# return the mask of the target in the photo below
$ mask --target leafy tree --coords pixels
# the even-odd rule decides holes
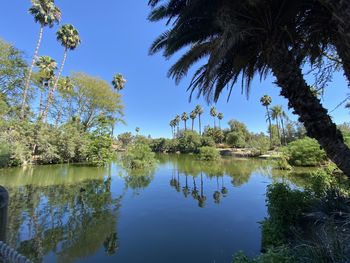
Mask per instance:
[[[50,89],[49,94],[48,100],[43,113],[43,121],[46,122],[46,121],[50,106],[54,98],[54,94],[58,86],[58,83],[64,67],[66,61],[68,50],[75,50],[81,42],[79,34],[77,30],[78,29],[75,29],[73,25],[67,24],[65,25],[64,25],[58,30],[57,35],[57,39],[64,48],[64,54],[62,62],[60,68],[56,77],[52,88]]]
[[[120,134],[117,136],[118,140],[122,143],[123,147],[127,146],[133,141],[133,137],[131,133],[132,132],[126,132],[121,134]]]
[[[169,29],[154,41],[150,49],[151,54],[164,49],[164,56],[168,58],[184,47],[189,47],[188,51],[171,67],[169,74],[178,82],[188,73],[189,69],[199,61],[203,63],[195,73],[189,89],[192,93],[198,89],[198,95],[203,95],[209,100],[217,101],[223,90],[228,86],[232,88],[242,75],[243,84],[248,94],[252,78],[258,73],[263,78],[270,70],[276,78],[276,83],[281,89],[281,95],[288,99],[289,105],[300,118],[300,122],[304,124],[309,136],[317,139],[331,160],[335,162],[344,173],[350,176],[350,150],[345,144],[341,134],[305,80],[302,73],[301,67],[308,58],[313,66],[318,61],[323,59],[324,48],[329,44],[336,45],[341,58],[349,63],[348,44],[341,44],[340,37],[349,38],[346,34],[348,26],[347,19],[341,20],[335,18],[338,11],[341,17],[346,18],[347,3],[326,1],[330,8],[324,8],[320,1],[307,1],[312,5],[302,4],[298,5],[293,1],[288,2],[268,0],[246,1],[214,1],[207,0],[190,2],[179,0],[162,1],[158,0],[149,0],[152,11],[149,17],[150,21],[157,21],[168,18]],[[336,27],[328,32],[330,20],[335,22]],[[343,66],[346,71],[349,67]]]
[[[200,160],[209,161],[213,161],[218,160],[220,159],[220,155],[218,151],[215,147],[204,146],[199,148],[199,156]]]
[[[131,144],[127,149],[126,153],[123,155],[122,160],[123,166],[128,169],[137,169],[150,168],[154,166],[156,162],[154,153],[153,153],[148,145],[141,143],[134,143],[136,144]]]
[[[240,148],[244,148],[246,145],[245,137],[243,133],[240,131],[235,131],[228,133],[226,137],[226,143],[230,145],[232,147]]]
[[[186,124],[188,119],[189,119],[187,114],[188,113],[184,112],[183,113],[181,116],[181,120],[185,122],[184,123],[185,130],[187,130],[187,125]]]
[[[24,82],[25,74],[27,70],[27,65],[23,57],[23,53],[10,44],[0,38],[0,94],[1,94],[0,98],[1,108],[0,115],[4,115],[11,111],[11,107],[18,104],[18,100],[21,95]]]
[[[38,39],[36,47],[34,53],[29,71],[26,77],[25,85],[24,90],[22,102],[21,117],[23,118],[25,113],[25,109],[26,105],[28,92],[30,84],[31,77],[35,62],[36,62],[38,54],[42,39],[43,32],[45,27],[48,26],[52,28],[55,23],[59,23],[61,16],[61,12],[59,8],[55,5],[53,0],[32,0],[32,6],[29,10],[29,12],[34,18],[35,22],[40,24],[40,30]]]
[[[179,141],[178,148],[181,153],[196,153],[198,152],[198,148],[201,147],[201,138],[199,134],[198,136],[198,133],[190,131],[184,131],[180,133],[179,132],[178,139],[178,143]]]
[[[213,139],[215,143],[222,143],[225,137],[223,131],[218,128],[210,128],[209,126],[207,127],[206,127],[204,132],[203,135],[209,137]]]

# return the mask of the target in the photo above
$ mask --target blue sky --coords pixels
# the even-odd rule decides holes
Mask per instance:
[[[205,109],[203,120],[204,125],[214,123],[209,114],[210,105],[206,104],[204,100],[194,98],[190,104],[186,90],[191,76],[183,80],[180,85],[176,86],[173,80],[167,78],[167,71],[175,59],[165,60],[160,54],[153,56],[148,56],[148,49],[152,42],[166,27],[161,23],[151,23],[146,20],[149,10],[147,4],[148,0],[132,0],[128,1],[102,0],[97,1],[89,0],[55,0],[56,4],[62,9],[62,23],[71,23],[79,30],[82,40],[81,46],[75,51],[68,54],[68,60],[63,74],[79,71],[103,78],[109,82],[115,73],[122,73],[128,81],[125,88],[122,92],[125,111],[126,126],[120,125],[116,126],[116,134],[127,131],[134,131],[137,126],[141,128],[141,134],[146,135],[150,134],[154,137],[171,137],[169,122],[176,114],[180,114],[185,111],[190,112],[197,104],[201,104]],[[261,83],[257,77],[253,82],[249,99],[242,95],[240,86],[235,87],[228,104],[224,93],[216,106],[219,111],[224,113],[223,127],[229,119],[236,119],[245,122],[250,130],[255,132],[266,131],[265,114],[264,108],[260,105],[259,100],[262,95],[269,94],[273,100],[273,105],[282,105],[287,111],[287,101],[279,95],[279,88],[273,84],[274,79],[271,75]],[[0,14],[0,37],[10,42],[25,52],[27,59],[31,58],[37,39],[39,28],[27,11],[31,4],[29,0],[2,0]],[[329,84],[322,102],[326,108],[332,109],[348,95],[349,91],[342,72],[334,74],[333,82]],[[45,30],[40,55],[50,55],[60,63],[63,51],[55,39],[56,27]],[[331,113],[335,123],[349,122],[349,110],[342,107]],[[292,120],[297,118],[289,110],[289,115]]]

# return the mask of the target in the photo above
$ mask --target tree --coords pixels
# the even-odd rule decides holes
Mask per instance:
[[[140,131],[140,128],[138,127],[136,127],[135,130],[137,134],[138,135]]]
[[[186,123],[189,118],[186,112],[182,112],[184,113],[181,115],[181,120],[185,122],[184,123],[185,130],[187,130],[187,126]]]
[[[122,74],[119,73],[114,76],[112,81],[112,85],[116,91],[117,90],[119,92],[124,89],[125,83],[127,82],[124,78]]]
[[[266,95],[264,95],[260,100],[261,104],[266,108],[267,119],[269,123],[269,125],[268,130],[271,131],[271,118],[270,114],[269,105],[271,104],[272,100],[270,96]],[[271,132],[269,132],[270,136],[270,145],[272,148],[272,136]]]
[[[195,108],[195,111],[198,116],[199,124],[199,132],[200,136],[202,134],[201,131],[201,116],[204,112],[203,108],[199,105],[198,104]]]
[[[176,115],[174,120],[177,128],[177,133],[179,133],[179,126],[181,119],[182,118],[178,115]]]
[[[66,61],[68,50],[72,50],[76,49],[81,42],[80,37],[78,32],[74,27],[73,25],[67,24],[61,27],[58,31],[56,35],[57,35],[57,41],[61,43],[61,44],[64,48],[64,54],[62,62],[60,68],[56,77],[52,88],[50,89],[49,94],[48,100],[43,114],[43,121],[46,122],[47,117],[49,110],[49,108],[53,100],[56,89]]]
[[[192,123],[192,127],[191,125],[192,129],[191,127],[192,132],[194,129],[194,121],[197,116],[197,114],[195,110],[194,110],[192,111],[191,111],[190,116]]]
[[[278,105],[271,108],[271,115],[272,119],[276,121],[276,123],[278,130],[278,135],[280,138],[282,143],[286,144],[286,139],[284,123],[284,118],[288,117],[286,115],[286,114],[283,110],[282,106],[281,106]],[[279,122],[280,122],[282,130],[282,138],[280,135],[280,129]]]
[[[213,107],[215,106],[211,107],[210,111],[210,115],[213,117],[214,121],[214,129],[216,126],[216,121],[215,121],[217,116],[217,112],[215,107]]]
[[[97,77],[90,76],[84,73],[75,73],[71,76],[71,80],[74,86],[74,90],[70,95],[73,102],[69,107],[67,111],[73,114],[72,118],[74,117],[79,119],[85,131],[89,130],[98,124],[98,119],[102,113],[105,116],[123,117],[123,106],[121,103],[121,95],[113,91],[113,90],[107,82]]]
[[[60,8],[56,7],[53,0],[32,0],[32,6],[29,10],[29,12],[34,18],[35,22],[40,24],[40,28],[39,35],[37,43],[29,70],[28,75],[27,73],[25,84],[22,101],[21,118],[24,118],[25,110],[30,82],[33,69],[37,58],[43,35],[44,27],[49,26],[51,29],[55,23],[59,23],[61,17],[61,13]]]
[[[174,119],[172,120],[171,120],[169,124],[172,130],[172,135],[174,139],[175,137],[175,130],[176,124]]]
[[[55,74],[55,70],[57,69],[57,64],[55,60],[48,56],[40,56],[36,62],[35,64],[39,69],[38,81],[40,86],[40,92],[39,113],[39,117],[41,117],[42,112],[43,98],[43,94],[45,87],[49,87],[50,83],[52,80]]]
[[[22,91],[24,84],[25,74],[27,70],[27,65],[23,57],[23,53],[10,44],[0,38],[0,94],[1,112],[0,110],[1,115],[9,112],[12,106],[20,104],[19,97],[20,99]]]
[[[219,121],[219,129],[221,129],[221,121],[224,117],[223,113],[218,113],[217,117]]]

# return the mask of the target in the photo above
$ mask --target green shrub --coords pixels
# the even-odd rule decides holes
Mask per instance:
[[[199,134],[195,132],[191,131],[184,131],[180,133],[178,137],[178,150],[182,153],[198,153],[199,146],[200,148],[201,146],[201,138]]]
[[[215,141],[213,140],[214,139],[208,136],[202,136],[201,139],[201,146],[204,147],[204,146],[215,147]]]
[[[253,259],[249,259],[243,252],[239,252],[234,256],[233,263],[294,263],[295,261],[295,257],[294,257],[292,252],[289,248],[285,246],[281,246],[276,248],[267,250],[266,253],[262,254],[259,256]]]
[[[153,167],[154,166],[156,162],[155,155],[151,150],[151,149],[148,145],[140,143],[136,143],[136,144],[129,145],[126,151],[122,156],[122,163],[125,168],[130,169],[140,169],[144,168]]]
[[[288,185],[281,183],[278,183],[268,186],[267,193],[267,204],[269,216],[268,220],[269,220],[271,225],[268,225],[268,231],[264,234],[264,230],[267,230],[263,228],[263,236],[264,235],[267,235],[271,232],[271,228],[275,231],[280,235],[281,239],[287,240],[291,233],[291,230],[295,230],[298,229],[298,224],[301,218],[303,213],[312,205],[313,199],[309,191],[292,190]],[[270,238],[266,236],[264,238],[265,242],[263,247],[268,247],[275,244],[270,244],[267,242]]]
[[[269,150],[270,146],[270,141],[268,137],[262,133],[260,134],[251,134],[250,138],[248,142],[248,145],[251,149],[252,147],[253,155],[257,156],[265,154]]]
[[[204,132],[203,135],[203,136],[210,137],[214,142],[215,143],[222,143],[224,139],[224,134],[222,130],[218,128],[215,128],[207,127]]]
[[[6,143],[1,143],[0,146],[0,168],[6,167],[10,166],[11,154],[10,145]]]
[[[325,194],[331,187],[335,183],[335,179],[332,175],[321,169],[318,170],[310,173],[309,182],[310,183],[309,190],[313,192],[317,197],[321,197],[325,195]]]
[[[288,163],[287,159],[283,155],[281,156],[275,161],[274,166],[275,169],[284,170],[292,170],[292,166]]]
[[[220,159],[220,155],[217,149],[213,147],[205,146],[200,148],[199,149],[199,156],[200,160],[208,161],[212,161]]]
[[[316,140],[306,137],[307,138],[297,140],[293,142],[291,142],[288,146],[284,148],[284,152],[288,158],[289,164],[297,166],[317,166],[325,162],[327,158],[325,152],[320,147],[320,146]]]
[[[245,135],[240,131],[235,131],[227,134],[226,139],[226,143],[232,147],[240,148],[244,148],[246,146]]]

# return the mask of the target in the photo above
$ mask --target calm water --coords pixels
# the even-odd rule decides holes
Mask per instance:
[[[265,195],[267,185],[276,180],[288,180],[272,172],[269,162],[257,160],[241,160],[228,158],[219,163],[207,163],[198,161],[190,156],[179,156],[159,155],[159,165],[153,170],[128,173],[115,164],[105,168],[97,168],[74,165],[42,166],[26,168],[0,170],[0,184],[9,189],[11,199],[8,216],[6,239],[9,244],[35,262],[115,262],[136,263],[147,262],[158,263],[231,262],[232,255],[239,250],[243,250],[249,255],[253,256],[259,253],[261,244],[261,233],[258,222],[266,216]]]

